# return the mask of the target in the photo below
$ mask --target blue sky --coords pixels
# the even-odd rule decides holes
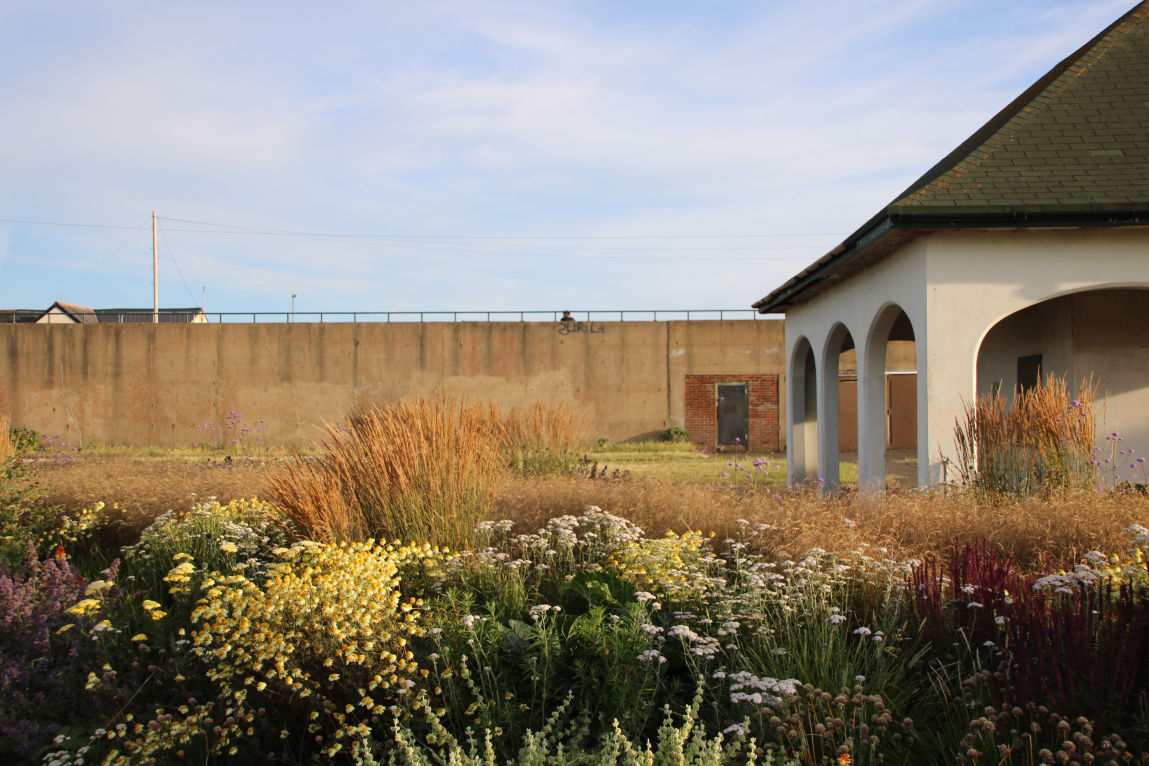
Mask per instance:
[[[160,305],[205,305],[208,311],[287,311],[332,311],[745,308],[840,241],[1038,77],[1130,8],[1133,1],[969,0],[634,2],[311,2],[83,3],[0,3],[0,308],[42,308],[57,300],[97,307],[151,307],[151,211],[159,213]]]

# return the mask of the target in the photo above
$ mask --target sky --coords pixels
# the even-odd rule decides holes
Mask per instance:
[[[152,212],[156,212],[160,306],[204,306],[207,312],[533,311],[745,309],[841,241],[1048,70],[1133,6],[1133,0],[785,0],[510,2],[73,2],[0,0],[0,308],[44,309],[55,300],[97,308],[152,306]]]

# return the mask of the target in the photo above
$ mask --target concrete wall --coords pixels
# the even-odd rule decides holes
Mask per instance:
[[[0,325],[0,409],[15,423],[77,443],[188,445],[202,438],[202,426],[221,427],[234,411],[270,445],[305,445],[318,436],[317,426],[360,407],[443,391],[506,406],[540,401],[569,403],[587,420],[586,438],[621,440],[651,436],[672,425],[684,426],[685,378],[687,374],[784,374],[782,321],[716,321],[537,323],[433,323],[133,325]]]

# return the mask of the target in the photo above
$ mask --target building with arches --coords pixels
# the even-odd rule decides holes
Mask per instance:
[[[1109,397],[1105,424],[1124,435],[1126,444],[1149,453],[1149,0],[1136,6],[1045,75],[838,246],[753,305],[762,313],[785,313],[789,477],[792,483],[817,479],[830,488],[839,482],[839,365],[843,352],[853,351],[856,359],[859,481],[864,486],[885,486],[890,388],[885,376],[887,347],[893,341],[915,343],[918,485],[947,481],[947,459],[956,457],[952,430],[965,402],[991,390],[1006,395],[1052,373],[1067,377],[1072,386],[1090,374]]]

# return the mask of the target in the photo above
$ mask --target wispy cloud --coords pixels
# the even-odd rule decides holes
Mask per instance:
[[[1125,11],[1125,3],[1036,2],[939,4],[920,0],[863,4],[840,1],[820,4],[735,2],[700,9],[692,4],[506,3],[387,6],[355,2],[318,9],[307,3],[80,6],[48,3],[0,9],[0,67],[23,74],[0,83],[6,117],[0,123],[0,218],[138,225],[155,209],[167,218],[225,223],[266,230],[356,234],[633,236],[712,235],[693,252],[689,240],[651,239],[640,252],[629,240],[587,240],[425,241],[279,236],[199,231],[165,220],[165,238],[192,293],[204,285],[216,310],[282,309],[285,294],[305,291],[308,305],[357,308],[624,306],[660,304],[746,306],[853,229],[1048,68]],[[117,254],[124,232],[9,226],[7,257],[0,255],[0,304],[45,305],[97,266],[71,299],[89,304],[142,304],[150,300],[150,275],[138,276],[144,256],[137,244]],[[728,240],[718,236],[787,233],[799,237]],[[167,296],[180,276],[160,263]]]

